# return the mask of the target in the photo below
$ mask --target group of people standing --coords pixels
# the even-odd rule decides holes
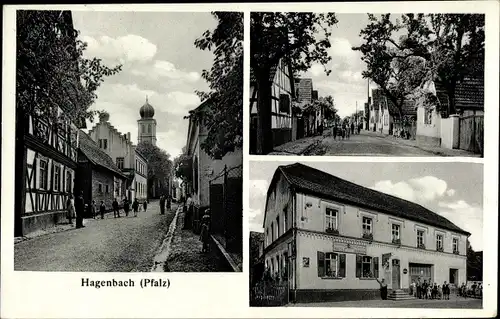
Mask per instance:
[[[349,139],[351,134],[352,135],[353,135],[357,133],[359,135],[361,130],[362,124],[358,124],[356,128],[355,124],[351,121],[350,125],[346,123],[342,123],[340,126],[338,123],[334,123],[332,127],[332,135],[335,141],[338,135],[339,139]]]
[[[449,284],[445,281],[442,286],[435,283],[427,282],[427,280],[421,281],[420,277],[416,283],[414,280],[410,286],[410,294],[420,299],[440,299],[449,300],[450,292],[450,288]]]
[[[71,194],[67,199],[66,204],[67,218],[70,224],[73,224],[73,219],[76,219],[76,228],[81,228],[85,227],[83,224],[83,220],[86,210],[89,216],[96,219],[99,213],[102,220],[104,218],[107,208],[103,200],[102,199],[98,208],[94,199],[89,204],[85,204],[82,190],[75,200]],[[125,196],[122,201],[122,206],[126,216],[128,217],[131,207],[134,213],[134,217],[137,217],[141,206],[137,198],[131,203]],[[120,205],[117,199],[115,197],[112,203],[112,207],[114,218],[120,218]],[[142,204],[143,210],[146,211],[148,206],[147,200],[144,200]]]
[[[160,214],[165,214],[165,208],[169,211],[171,208],[171,204],[172,200],[171,196],[167,195],[162,195],[160,198]],[[165,206],[166,203],[166,208]]]

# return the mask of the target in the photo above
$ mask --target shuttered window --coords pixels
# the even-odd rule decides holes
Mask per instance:
[[[379,272],[379,258],[377,257],[364,256],[360,255],[356,255],[356,278],[378,278]]]
[[[317,251],[317,257],[318,277],[335,278],[345,278],[346,270],[346,254],[339,254],[331,252],[323,252]]]

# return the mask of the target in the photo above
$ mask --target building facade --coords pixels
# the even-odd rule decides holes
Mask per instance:
[[[155,112],[153,106],[149,104],[147,96],[146,101],[144,105],[140,109],[140,114],[141,118],[137,121],[138,123],[138,143],[144,142],[149,143],[156,145],[156,121],[153,117]]]
[[[272,117],[271,122],[273,145],[275,146],[283,144],[292,140],[292,101],[294,97],[294,88],[293,76],[291,66],[285,59],[281,59],[279,63],[271,69],[269,84],[271,88],[271,104],[272,110],[271,115]],[[251,153],[255,149],[256,141],[258,117],[258,91],[256,87],[256,79],[251,70],[250,102],[251,138]]]
[[[442,284],[445,280],[456,286],[466,281],[466,240],[470,234],[444,218],[416,204],[357,185],[301,164],[278,167],[268,190],[264,221],[265,241],[264,256],[266,269],[282,280],[288,280],[292,295],[299,302],[326,300],[347,300],[379,298],[377,278],[384,278],[391,290],[407,290],[413,280],[421,279]]]
[[[130,199],[134,199],[143,200],[147,199],[147,192],[148,188],[147,181],[147,171],[148,173],[147,161],[136,149],[136,147],[130,139],[130,133],[124,134],[117,131],[115,127],[110,124],[108,114],[103,114],[99,122],[87,133],[97,144],[99,148],[109,155],[118,168],[127,176],[126,191],[124,195]]]
[[[60,106],[49,109],[27,113],[25,109],[31,109],[16,101],[16,152],[15,207],[15,225],[14,236],[24,236],[33,231],[55,225],[66,220],[66,201],[70,195],[74,195],[75,175],[77,166],[78,128],[85,128],[84,120],[69,121],[70,116],[65,116],[72,112],[71,106],[55,101]],[[70,11],[53,12],[38,12],[46,19],[54,19],[54,23],[60,27],[53,30],[47,30],[47,32],[61,32],[62,36],[74,38],[76,47],[75,34],[66,34],[65,30],[73,30],[72,16]],[[34,23],[28,19],[23,22]],[[25,41],[21,37],[17,41]]]
[[[123,173],[116,165],[110,156],[100,149],[96,142],[91,139],[87,134],[80,130],[79,135],[78,169],[77,171],[78,189],[83,192],[84,201],[88,204],[94,201],[98,206],[102,200],[108,209],[112,208],[112,203],[115,198],[120,200],[126,195],[126,188],[127,178]]]

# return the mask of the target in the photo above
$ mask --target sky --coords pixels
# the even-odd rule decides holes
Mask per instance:
[[[483,249],[483,165],[471,163],[411,163],[403,162],[397,163],[367,162],[309,162],[304,164],[321,170],[346,180],[417,203],[443,216],[461,228],[471,233],[469,240],[474,250],[479,251]],[[250,230],[262,232],[262,227],[267,189],[275,171],[279,165],[289,165],[295,162],[259,162],[249,161],[249,168],[249,208],[248,213],[250,226]],[[469,174],[462,174],[465,170]]]
[[[113,12],[73,11],[74,27],[81,32],[79,38],[88,44],[85,56],[101,58],[106,65],[111,67],[120,63],[123,65],[120,73],[107,78],[97,91],[98,99],[91,109],[107,111],[110,115],[110,122],[122,133],[130,132],[132,141],[137,144],[139,110],[148,95],[149,103],[154,107],[157,124],[157,145],[168,152],[173,157],[179,155],[187,139],[188,120],[183,118],[192,109],[196,108],[200,103],[195,90],[207,90],[208,86],[201,76],[202,70],[212,68],[213,54],[209,51],[202,51],[194,46],[194,41],[207,30],[216,28],[216,21],[209,12],[202,13],[182,12]],[[89,129],[96,124],[87,123]]]
[[[352,46],[358,46],[362,43],[362,39],[359,35],[360,31],[369,23],[367,14],[336,14],[338,22],[332,29],[332,33],[330,38],[331,47],[328,52],[332,59],[326,67],[332,71],[328,77],[325,73],[323,65],[317,64],[313,64],[308,72],[301,74],[301,77],[312,78],[313,82],[313,89],[318,91],[319,96],[333,96],[340,117],[351,116],[356,110],[356,101],[358,111],[363,109],[368,97],[368,80],[362,78],[362,71],[366,69],[365,63],[361,59],[361,53],[352,50]],[[372,83],[370,83],[370,90],[376,86]]]

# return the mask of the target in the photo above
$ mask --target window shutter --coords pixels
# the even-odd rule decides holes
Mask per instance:
[[[338,276],[342,278],[345,278],[346,276],[346,254],[340,254],[339,257],[339,271]]]
[[[373,271],[375,278],[378,278],[379,276],[379,259],[378,257],[374,257],[372,260],[373,264]]]
[[[359,278],[361,277],[362,259],[362,256],[360,255],[356,255],[356,277]]]
[[[324,252],[317,251],[317,255],[318,273],[318,277],[324,277],[325,275],[325,256]]]

